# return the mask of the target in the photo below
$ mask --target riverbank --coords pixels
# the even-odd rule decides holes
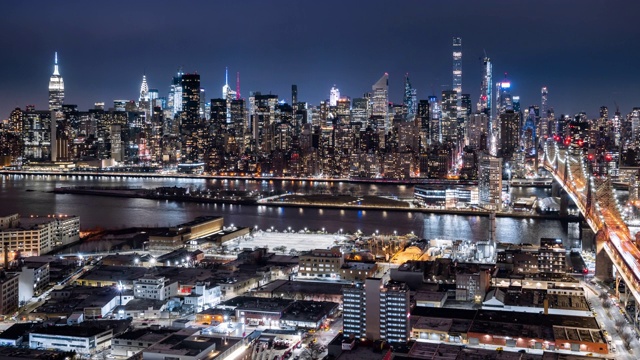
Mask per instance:
[[[469,180],[423,179],[418,178],[405,180],[381,179],[334,178],[298,177],[287,177],[271,176],[267,177],[255,176],[232,176],[210,175],[181,174],[173,173],[141,173],[119,172],[99,172],[77,171],[39,171],[17,170],[0,170],[0,175],[25,175],[48,176],[83,177],[129,178],[154,178],[177,179],[202,179],[206,180],[210,179],[223,180],[243,180],[266,181],[274,180],[279,181],[295,181],[337,183],[372,184],[411,185],[417,185],[421,184],[430,185],[469,185],[467,186],[477,185],[477,181]],[[544,188],[550,188],[552,183],[551,179],[538,180],[516,179],[512,179],[512,186]]]

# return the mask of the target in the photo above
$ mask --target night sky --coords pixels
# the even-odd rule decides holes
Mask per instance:
[[[335,83],[343,96],[360,97],[385,72],[389,73],[390,101],[402,102],[404,72],[408,72],[420,100],[452,87],[451,36],[463,37],[463,93],[471,93],[474,111],[481,80],[481,58],[485,49],[494,64],[494,83],[508,73],[514,95],[520,95],[522,107],[540,104],[540,86],[549,87],[549,103],[558,115],[586,111],[591,118],[597,116],[599,106],[606,105],[613,111],[617,101],[623,114],[640,105],[640,1],[555,0],[515,1],[383,1],[379,0],[325,1],[296,0],[286,1],[83,1],[20,1],[2,2],[0,14],[0,119],[7,118],[13,108],[33,104],[40,109],[47,109],[47,88],[55,51],[59,52],[60,70],[65,82],[67,104],[77,104],[80,110],[90,109],[95,101],[104,101],[109,108],[115,99],[137,99],[142,75],[145,71],[150,86],[166,97],[172,76],[181,65],[185,72],[199,72],[208,99],[221,97],[225,66],[229,66],[231,87],[235,89],[235,73],[240,71],[242,97],[248,97],[250,91],[271,92],[290,102],[290,86],[297,83],[300,100],[315,104],[329,97],[329,89]]]

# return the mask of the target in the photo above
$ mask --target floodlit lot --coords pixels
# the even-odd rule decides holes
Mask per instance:
[[[326,249],[336,245],[336,241],[341,241],[347,238],[343,236],[332,234],[311,234],[268,232],[259,232],[254,234],[254,237],[241,240],[239,244],[239,248],[252,247],[267,247],[272,250],[275,247],[285,246],[287,254],[292,248],[300,252],[316,249]]]

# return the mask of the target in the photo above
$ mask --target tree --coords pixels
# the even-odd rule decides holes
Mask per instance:
[[[298,256],[299,252],[294,248],[292,248],[289,250],[289,254],[292,256]]]
[[[287,247],[285,246],[278,246],[271,249],[275,252],[280,252],[284,254],[286,251]]]

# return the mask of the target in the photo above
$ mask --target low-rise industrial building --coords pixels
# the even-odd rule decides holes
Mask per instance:
[[[99,327],[61,326],[40,327],[29,334],[29,346],[32,348],[56,349],[62,351],[75,351],[81,354],[91,354],[108,348],[111,344],[113,333],[112,329],[106,329]]]
[[[198,334],[188,335],[177,333],[169,336],[151,346],[143,351],[143,358],[146,360],[164,360],[168,359],[191,360],[199,360],[205,358],[209,360],[224,359],[231,355],[235,351],[241,348],[246,342],[240,338],[227,337],[207,336]]]
[[[54,249],[74,242],[79,240],[80,221],[78,217],[74,216],[59,215],[20,217],[16,223],[14,216],[5,217],[4,224],[5,228],[0,228],[0,244],[4,255],[0,260],[5,267],[19,256],[38,256],[49,252]]]
[[[412,338],[451,343],[478,345],[484,344],[497,346],[528,349],[551,350],[559,349],[578,352],[590,352],[596,354],[607,354],[609,350],[606,340],[596,321],[593,317],[570,316],[549,314],[547,315],[530,313],[483,310],[446,309],[435,309],[423,307],[415,307],[410,315],[413,319]]]
[[[163,329],[155,330],[146,328],[126,332],[114,337],[112,341],[112,355],[129,358],[148,348],[170,335],[177,332],[170,330]],[[195,329],[188,332],[189,334],[196,331]]]

